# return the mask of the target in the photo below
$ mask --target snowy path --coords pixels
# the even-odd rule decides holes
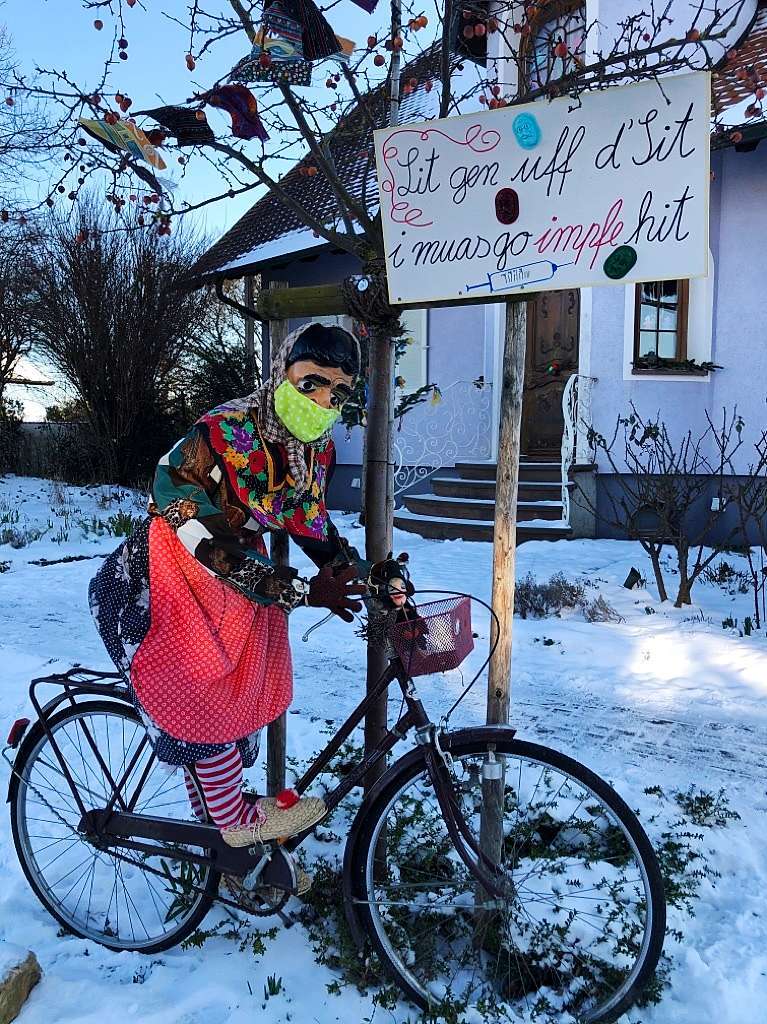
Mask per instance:
[[[620,586],[632,564],[651,580],[650,568],[637,546],[619,541],[528,542],[519,551],[519,578],[529,572],[544,579],[556,572],[587,581],[589,599],[602,595],[625,619],[618,624],[587,623],[579,612],[542,620],[515,620],[512,719],[521,736],[561,748],[611,780],[629,802],[648,818],[655,809],[643,792],[649,786],[686,790],[692,784],[716,792],[723,786],[743,820],[705,835],[721,879],[703,884],[694,919],[672,914],[673,924],[685,931],[684,944],[671,950],[676,959],[673,986],[660,1005],[626,1019],[644,1024],[762,1024],[767,1014],[767,918],[763,899],[767,884],[767,640],[762,636],[742,637],[720,625],[728,616],[742,621],[750,612],[749,595],[730,594],[708,583],[693,591],[698,605],[680,611],[658,603],[652,589],[628,592]],[[351,989],[327,993],[335,975],[314,963],[301,927],[278,933],[261,959],[223,939],[213,939],[200,950],[173,950],[149,961],[136,954],[113,954],[70,937],[57,937],[57,926],[35,900],[20,872],[4,814],[0,820],[0,940],[34,948],[46,975],[20,1017],[21,1024],[83,1024],[109,1017],[146,1024],[240,1024],[258,1017],[267,1024],[280,1022],[407,1021],[407,1006],[390,1015]],[[33,560],[105,554],[117,546],[114,537],[97,535],[98,525],[121,509],[139,514],[133,496],[109,502],[106,490],[67,488],[65,502],[46,481],[7,478],[0,482],[0,524],[18,514],[17,528],[53,525],[44,537],[18,549],[0,546],[0,609],[0,734],[28,710],[28,679],[74,664],[111,668],[86,607],[86,588],[98,559],[45,566],[31,564]],[[289,722],[289,751],[304,759],[321,745],[328,721],[340,722],[360,698],[364,676],[364,650],[350,629],[337,621],[314,633],[307,645],[299,637],[321,614],[301,609],[291,619],[296,694]],[[416,586],[467,591],[488,599],[490,545],[427,541],[398,532],[396,550],[409,550]],[[460,671],[421,681],[420,693],[434,716],[444,713],[463,688]],[[484,719],[484,681],[480,679],[454,714],[454,725]],[[488,619],[481,609],[474,615],[478,646],[463,670],[467,680],[480,665],[487,649]],[[263,984],[269,973],[282,977],[286,992],[261,1008]],[[338,516],[339,528],[359,544],[352,517]],[[333,854],[336,848],[315,843],[311,853]],[[8,773],[0,766],[0,785]]]

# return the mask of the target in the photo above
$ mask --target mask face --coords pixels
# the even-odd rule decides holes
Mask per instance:
[[[298,391],[289,381],[285,380],[274,392],[274,405],[277,416],[289,432],[300,441],[308,443],[317,439],[332,427],[340,415],[339,409],[327,409],[323,408]]]

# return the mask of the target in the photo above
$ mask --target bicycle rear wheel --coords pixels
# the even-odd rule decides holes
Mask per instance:
[[[359,918],[390,975],[418,1006],[439,1014],[451,1010],[472,1020],[613,1022],[636,1001],[658,964],[665,932],[665,904],[662,879],[655,854],[637,818],[611,787],[573,759],[541,746],[512,739],[507,729],[485,729],[453,734],[443,744],[454,757],[453,786],[470,831],[479,843],[482,813],[483,767],[491,750],[503,767],[503,826],[500,859],[509,893],[503,900],[485,895],[454,848],[423,760],[409,756],[393,767],[390,779],[360,821],[351,858],[351,889]]]
[[[220,875],[211,868],[126,850],[120,851],[130,862],[95,847],[78,829],[80,811],[45,732],[38,725],[25,739],[14,764],[18,775],[11,792],[12,832],[17,853],[28,882],[43,905],[68,931],[112,949],[155,953],[172,947],[194,931],[206,915],[217,892]],[[123,790],[129,799],[137,793],[134,813],[189,820],[192,814],[181,772],[168,773],[154,757],[136,710],[115,701],[87,701],[57,713],[48,724],[88,810],[106,806],[113,790],[89,743],[90,735],[113,780],[120,779],[143,742],[143,748]],[[161,871],[161,876],[145,869],[150,866]],[[187,847],[200,855],[208,851]]]

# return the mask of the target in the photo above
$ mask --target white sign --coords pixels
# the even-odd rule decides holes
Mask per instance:
[[[390,302],[395,304],[464,299],[521,292],[701,276],[707,274],[710,131],[710,75],[702,72],[605,90],[583,96],[581,106],[568,97],[379,130],[374,133]]]

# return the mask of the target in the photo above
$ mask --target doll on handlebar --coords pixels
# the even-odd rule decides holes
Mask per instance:
[[[390,557],[371,566],[368,578],[368,590],[371,595],[387,613],[386,618],[386,627],[397,625],[400,637],[414,643],[421,648],[425,647],[425,638],[429,628],[419,613],[412,598],[416,590],[411,581],[408,566],[409,557],[405,552],[394,558]]]

